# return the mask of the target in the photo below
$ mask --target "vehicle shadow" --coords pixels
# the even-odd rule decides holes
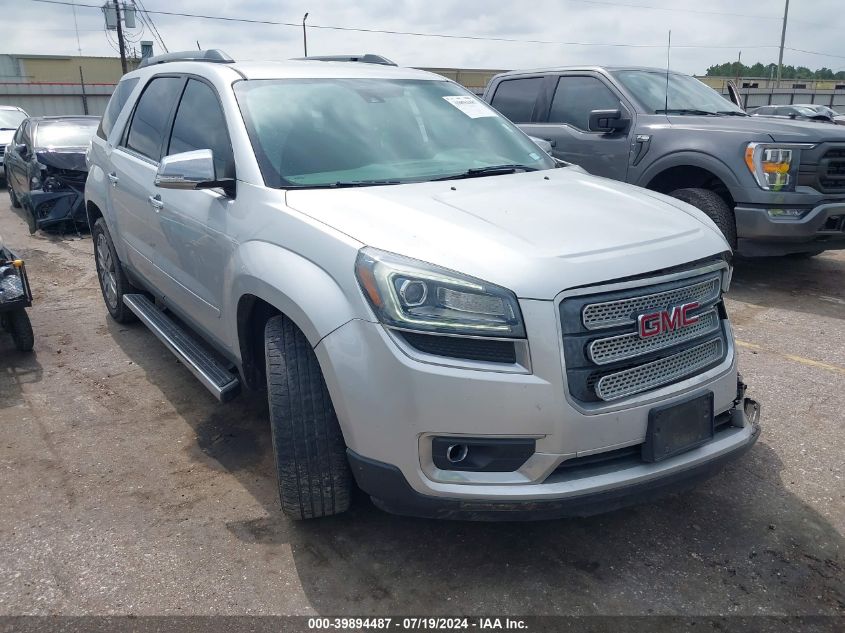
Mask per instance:
[[[841,319],[845,319],[845,285],[841,284],[845,276],[845,258],[838,252],[829,252],[812,258],[780,257],[735,260],[733,278],[728,298],[752,304]]]
[[[119,332],[112,326],[114,341],[138,364],[196,434],[195,444],[187,449],[192,459],[213,469],[227,471],[267,511],[263,518],[226,523],[227,530],[236,538],[271,555],[289,547],[304,594],[316,613],[328,615],[408,614],[712,614],[743,613],[804,614],[845,612],[843,537],[829,521],[790,492],[781,480],[782,462],[763,438],[744,458],[694,490],[653,503],[590,518],[527,523],[482,523],[435,521],[393,516],[379,511],[360,493],[348,514],[302,524],[288,520],[279,509],[266,403],[263,394],[247,394],[220,406],[167,351],[151,353],[155,340],[142,326]],[[279,580],[278,592],[291,591]]]
[[[42,367],[37,358],[37,354],[32,352],[21,352],[16,349],[11,337],[4,331],[0,329],[0,409],[18,406],[24,403],[22,393],[24,384],[36,383],[42,380],[43,372]]]

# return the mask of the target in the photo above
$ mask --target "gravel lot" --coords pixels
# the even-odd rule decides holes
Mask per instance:
[[[32,237],[2,191],[0,230],[8,245],[26,259],[34,292],[35,354],[18,354],[7,336],[0,336],[0,614],[301,614],[524,615],[528,614],[845,615],[845,251],[808,260],[780,259],[739,263],[728,305],[740,340],[741,368],[752,395],[763,404],[763,437],[745,458],[689,494],[589,519],[519,524],[481,524],[416,520],[383,514],[362,497],[345,516],[311,523],[291,523],[278,510],[265,403],[254,395],[220,406],[142,325],[120,326],[109,319],[97,285],[90,238],[39,233]]]

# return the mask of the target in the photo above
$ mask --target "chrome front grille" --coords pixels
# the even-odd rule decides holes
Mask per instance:
[[[598,381],[595,388],[597,396],[604,401],[611,401],[674,382],[695,373],[721,359],[722,355],[722,342],[718,337],[705,343],[661,359],[632,368],[603,376]]]
[[[719,276],[696,284],[649,295],[591,304],[585,307],[583,313],[583,324],[588,329],[593,330],[634,323],[636,319],[636,315],[651,308],[675,305],[696,301],[702,305],[712,302],[719,298],[721,291],[721,284]]]
[[[665,386],[706,371],[724,360],[728,352],[722,297],[722,279],[726,264],[718,261],[703,264],[701,268],[665,281],[641,281],[636,286],[610,291],[589,291],[566,298],[559,304],[566,373],[570,396],[584,403],[610,402]],[[675,320],[663,324],[664,330],[654,336],[640,337],[637,322],[639,315],[665,311],[671,316],[673,309],[692,303],[700,304],[688,313],[698,319],[683,327]]]
[[[589,358],[596,364],[602,365],[638,357],[648,353],[671,347],[685,341],[696,339],[706,334],[718,331],[720,324],[717,313],[715,309],[699,315],[698,323],[685,328],[662,333],[656,336],[648,338],[641,338],[636,332],[605,338],[596,339],[589,344],[588,349]]]

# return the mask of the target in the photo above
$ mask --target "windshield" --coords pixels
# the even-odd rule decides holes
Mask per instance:
[[[87,146],[97,129],[100,120],[92,118],[87,120],[79,120],[63,121],[59,120],[39,122],[36,129],[34,143],[38,147],[83,147]]]
[[[27,114],[19,110],[14,110],[0,109],[0,129],[17,129],[22,121],[27,118]]]
[[[667,96],[667,73],[654,71],[624,70],[613,72],[619,81],[626,87],[648,112],[657,113],[666,111],[673,112],[688,110],[698,111],[702,113],[733,113],[744,114],[742,110],[712,89],[693,77],[686,75],[670,73],[668,80],[668,100]]]
[[[327,79],[254,80],[236,83],[235,91],[266,185],[274,187],[308,187],[347,184],[389,184],[446,178],[493,166],[532,170],[554,168],[555,162],[516,127],[468,92],[448,81],[331,78]]]

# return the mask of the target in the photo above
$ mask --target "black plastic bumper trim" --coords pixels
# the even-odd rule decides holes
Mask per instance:
[[[611,490],[560,499],[502,501],[464,500],[427,496],[414,490],[396,466],[364,457],[347,448],[350,465],[358,486],[370,496],[377,507],[390,513],[425,518],[484,521],[524,521],[589,516],[655,500],[672,493],[688,489],[718,473],[723,467],[741,456],[753,446],[760,434],[760,425],[754,425],[753,433],[745,443],[714,459],[655,480],[615,488]]]

